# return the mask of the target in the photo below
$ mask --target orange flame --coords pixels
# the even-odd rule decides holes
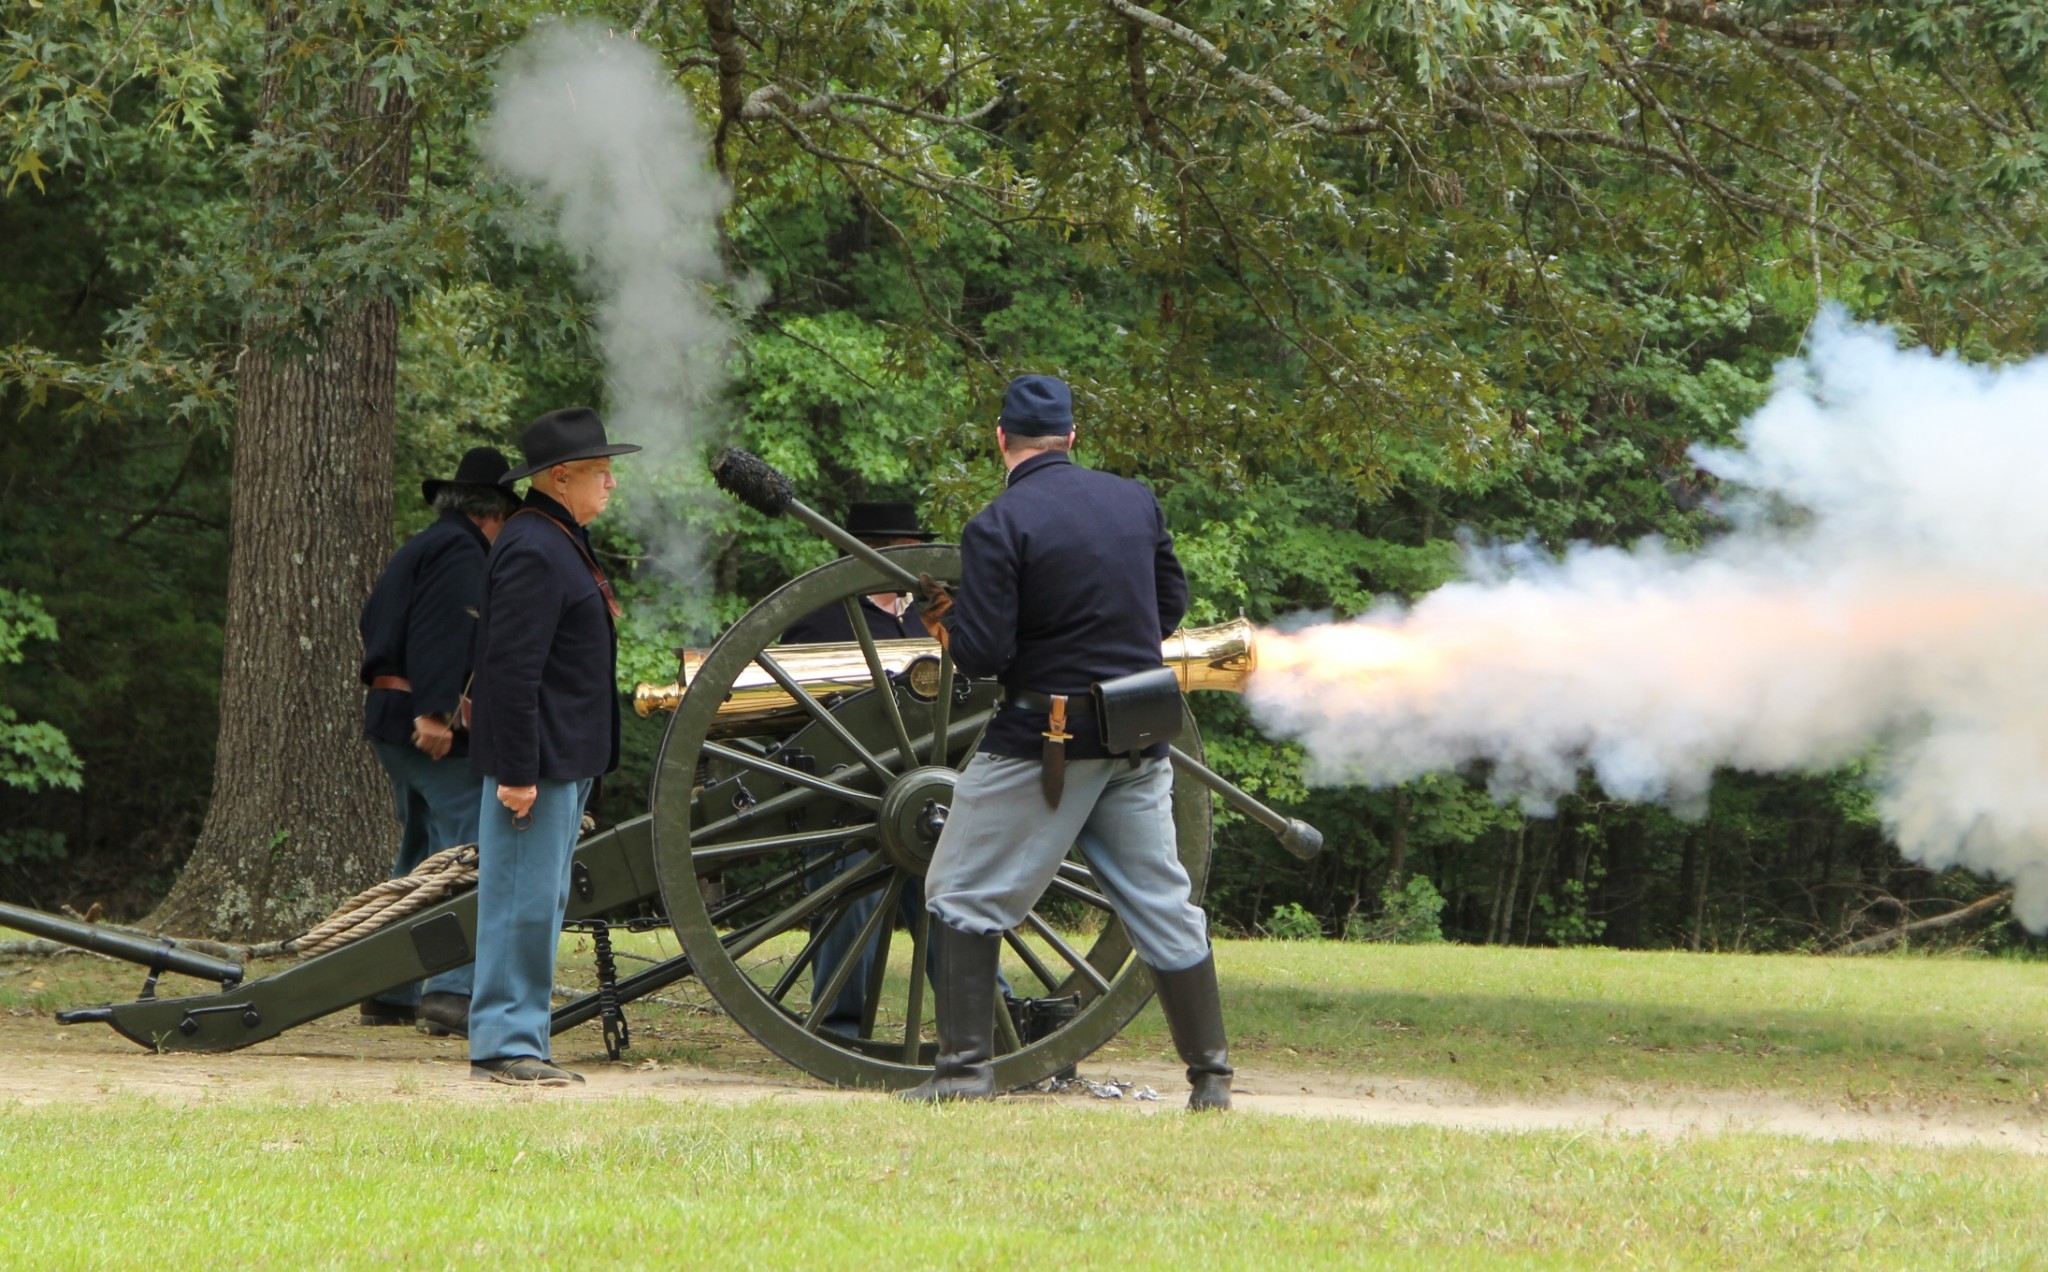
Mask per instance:
[[[1292,681],[1299,691],[1343,687],[1354,703],[1429,695],[1475,673],[1514,671],[1526,676],[1562,675],[1595,683],[1625,660],[1639,672],[1644,664],[1657,665],[1667,684],[1721,690],[1753,676],[1778,657],[1898,657],[1937,642],[1957,641],[1996,626],[2048,621],[2043,597],[1926,579],[1890,580],[1884,588],[1839,585],[1830,589],[1731,588],[1688,595],[1518,596],[1510,603],[1446,610],[1423,609],[1393,622],[1339,621],[1287,633],[1263,629],[1257,636],[1259,678]]]

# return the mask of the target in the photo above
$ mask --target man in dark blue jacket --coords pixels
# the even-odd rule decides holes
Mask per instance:
[[[481,781],[476,966],[469,1029],[472,1076],[511,1084],[566,1085],[583,1079],[550,1063],[550,999],[560,930],[567,904],[571,860],[593,780],[617,766],[621,711],[615,681],[618,607],[609,581],[591,551],[586,528],[604,509],[615,486],[611,457],[640,450],[636,445],[610,443],[595,411],[573,407],[539,417],[521,435],[525,464],[506,479],[532,478],[523,506],[509,519],[490,553],[475,654],[470,765]]]
[[[823,1027],[858,1037],[865,1014],[867,984],[880,937],[855,952],[855,938],[881,900],[872,894],[855,900],[821,937],[812,966],[814,990],[827,984],[840,964],[852,955],[857,961],[823,1023]],[[852,502],[844,527],[869,546],[880,548],[926,543],[937,537],[919,524],[915,505],[908,501]],[[880,593],[861,596],[858,605],[873,640],[926,639],[928,635],[906,593]],[[844,606],[834,602],[798,620],[783,633],[782,644],[854,643],[857,639]],[[867,852],[856,852],[813,870],[806,878],[807,888],[821,888],[838,874],[867,860]],[[806,855],[808,862],[827,862],[838,854],[841,844],[833,843],[812,847]],[[906,891],[900,903],[910,918],[915,901]],[[813,931],[818,931],[824,919],[813,920]]]
[[[1228,1109],[1231,1077],[1206,917],[1192,901],[1190,880],[1178,859],[1165,743],[1126,756],[1107,753],[1089,705],[1091,685],[1162,666],[1161,643],[1186,613],[1187,586],[1157,501],[1143,485],[1071,463],[1073,425],[1069,387],[1050,376],[1021,376],[1007,390],[995,441],[1009,472],[1006,490],[968,524],[962,537],[962,575],[945,639],[962,674],[1001,681],[1006,695],[960,781],[925,881],[938,967],[932,979],[940,1045],[933,1077],[905,1095],[919,1101],[991,1098],[994,995],[1002,933],[1022,924],[1071,848],[1077,846],[1150,969],[1174,1040],[1189,1072],[1192,1109]]]
[[[469,678],[471,650],[489,545],[519,501],[500,483],[510,465],[497,449],[480,446],[463,455],[453,478],[424,480],[421,493],[440,518],[400,547],[374,587],[359,620],[365,654],[359,675],[367,689],[364,734],[390,781],[403,832],[392,877],[407,875],[435,852],[476,841],[480,783],[468,770],[466,737],[457,720],[458,703]],[[419,983],[408,984],[363,1002],[358,1020],[365,1025],[396,1025],[423,1019],[430,1032],[443,1035],[466,1028],[472,970],[466,965]]]

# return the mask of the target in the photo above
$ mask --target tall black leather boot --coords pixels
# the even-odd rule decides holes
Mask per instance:
[[[919,1102],[991,1099],[995,1095],[992,1068],[996,982],[1001,936],[968,934],[935,919],[931,926],[935,960],[932,977],[939,1046],[933,1075],[919,1086],[899,1093],[899,1098]]]
[[[1194,1111],[1221,1111],[1230,1109],[1233,1070],[1228,1063],[1227,1046],[1213,956],[1213,952],[1193,967],[1169,972],[1152,969],[1157,996],[1180,1058],[1185,1062],[1192,1091],[1186,1108]]]

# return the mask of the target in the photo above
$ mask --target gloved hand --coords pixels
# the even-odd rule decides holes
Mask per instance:
[[[928,573],[920,573],[919,581],[924,593],[924,600],[918,605],[918,614],[921,622],[929,634],[944,647],[949,647],[950,633],[946,623],[954,602],[951,592]]]

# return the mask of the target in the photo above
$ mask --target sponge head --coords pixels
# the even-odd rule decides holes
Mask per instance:
[[[729,447],[723,449],[714,457],[711,468],[716,483],[720,488],[766,516],[777,517],[794,498],[794,486],[790,479],[758,456],[741,448]]]

